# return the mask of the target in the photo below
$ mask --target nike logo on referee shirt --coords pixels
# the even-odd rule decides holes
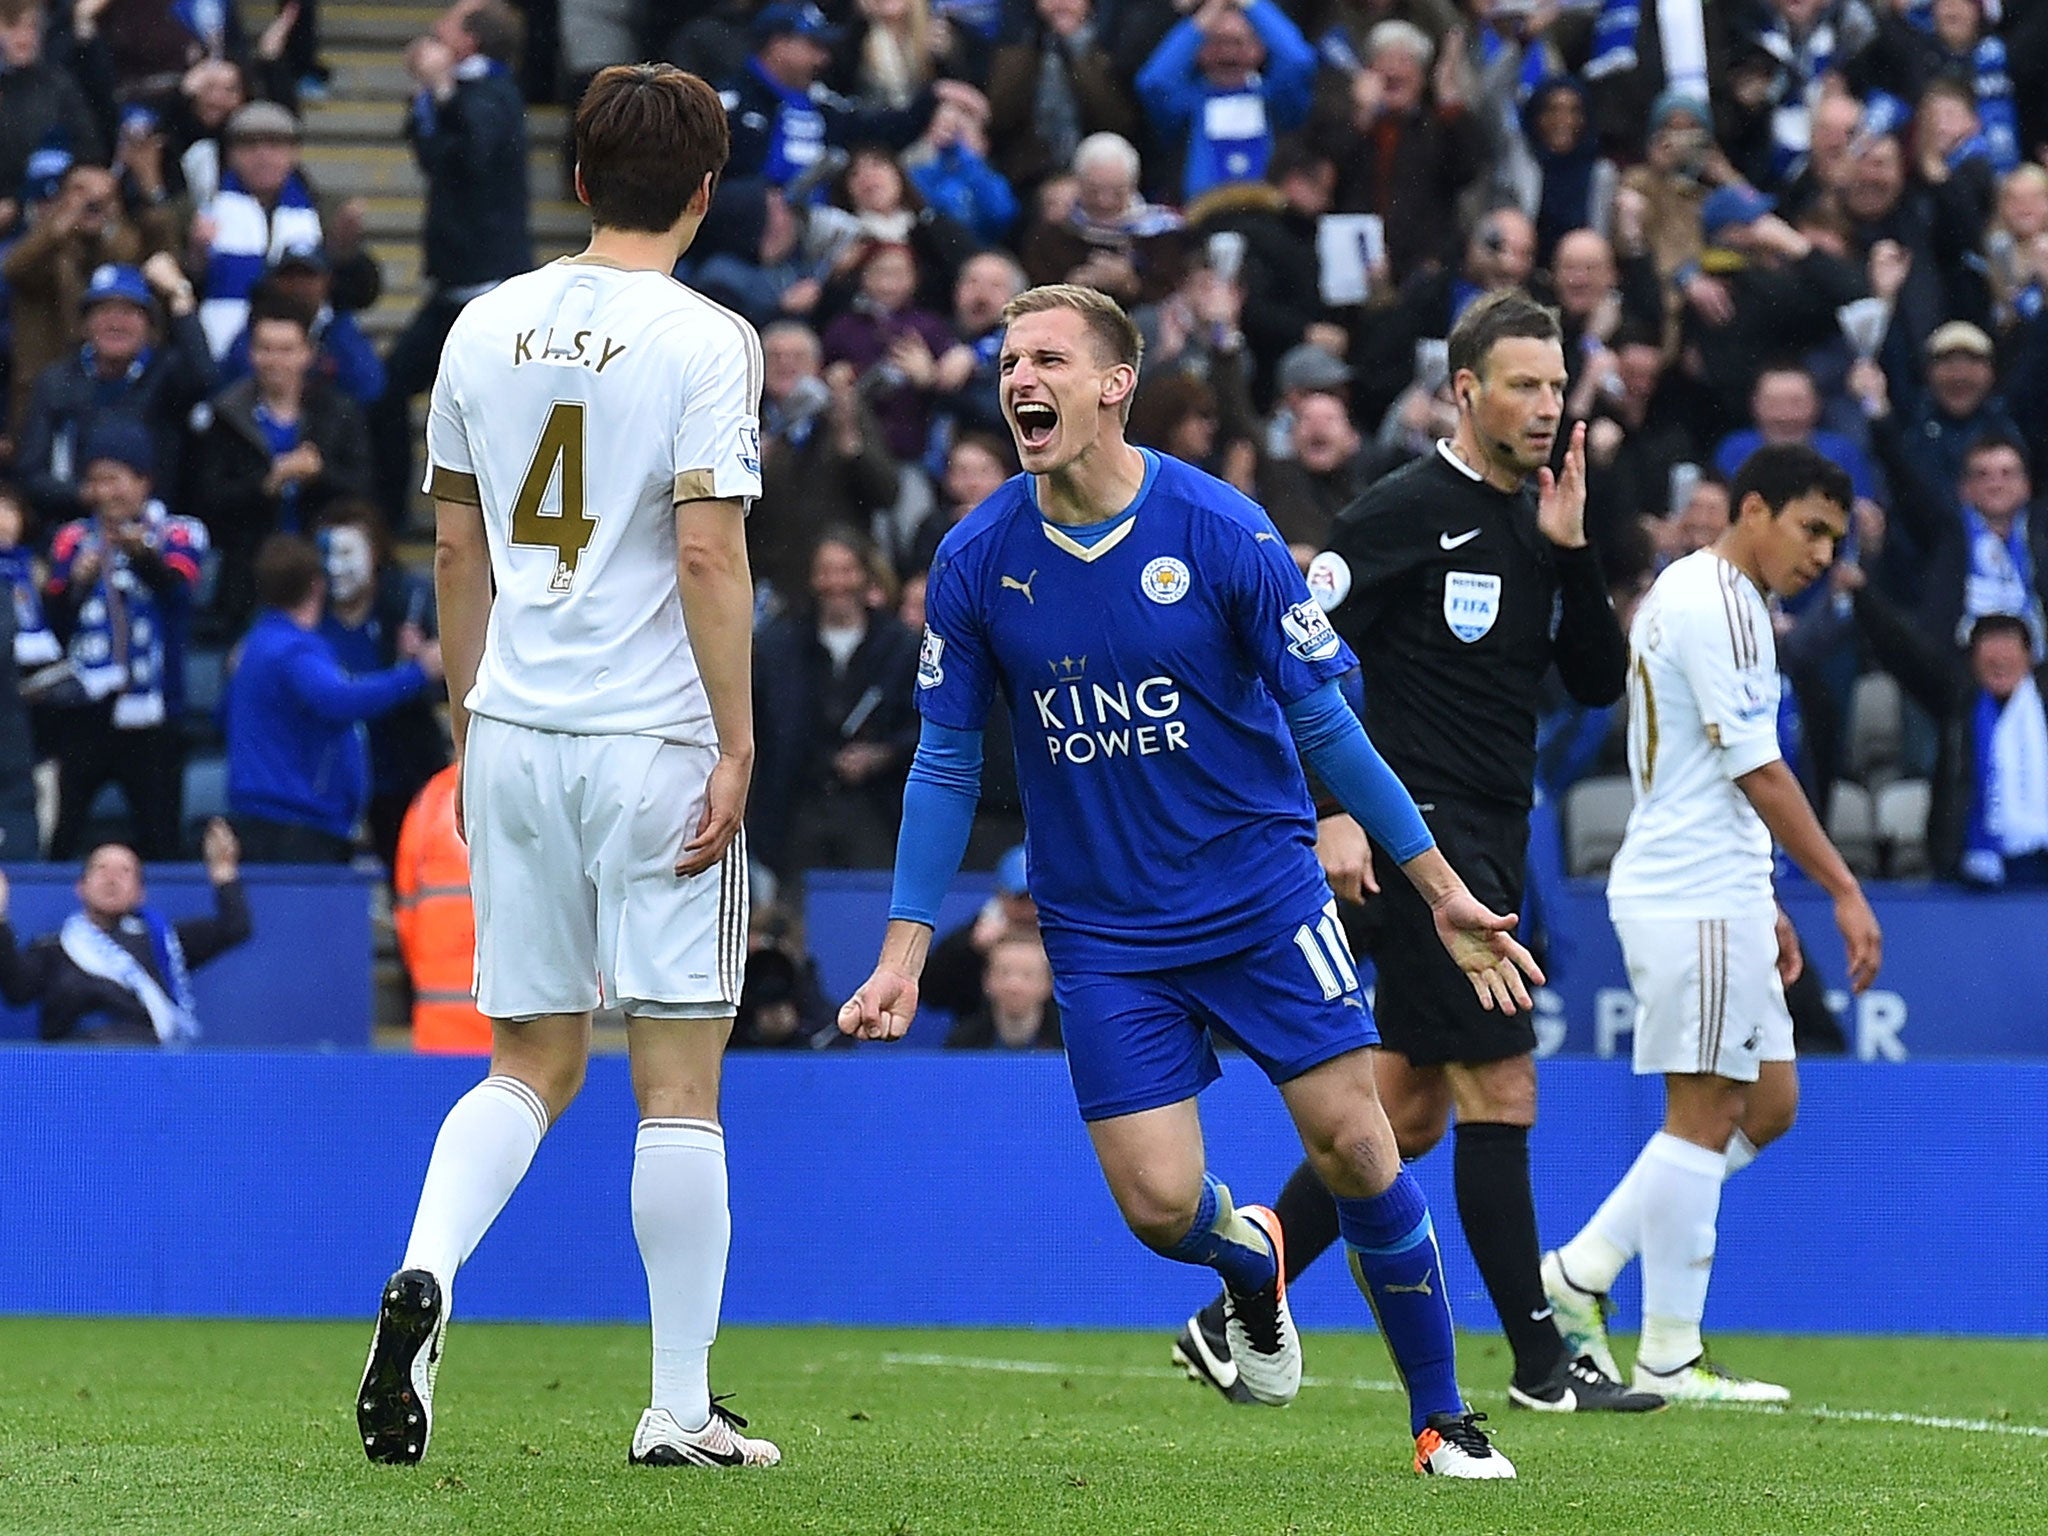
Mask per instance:
[[[1439,538],[1440,547],[1446,551],[1454,550],[1476,538],[1482,530],[1475,528],[1459,535],[1441,534]]]

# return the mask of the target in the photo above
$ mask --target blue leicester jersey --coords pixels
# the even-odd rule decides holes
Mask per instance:
[[[1266,513],[1230,486],[1182,462],[1147,451],[1145,482],[1130,509],[1090,544],[1042,520],[1028,475],[1011,479],[945,537],[932,564],[917,687],[919,710],[937,725],[980,731],[1000,687],[1013,717],[1030,874],[1050,959],[1065,970],[1149,971],[1214,959],[1252,946],[1329,898],[1314,852],[1314,810],[1282,710],[1357,664],[1318,606]]]

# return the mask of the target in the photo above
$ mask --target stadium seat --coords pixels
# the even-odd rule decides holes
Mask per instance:
[[[1895,878],[1923,877],[1931,871],[1927,834],[1931,805],[1931,784],[1924,779],[1901,780],[1885,785],[1875,798],[1876,833],[1884,850],[1887,873]]]
[[[1595,876],[1604,874],[1620,844],[1633,803],[1633,786],[1626,776],[1610,776],[1585,779],[1571,787],[1566,796],[1565,811],[1568,872],[1574,876]]]
[[[1888,673],[1868,672],[1857,679],[1850,706],[1848,753],[1850,778],[1873,787],[1896,777],[1903,747],[1903,702],[1900,687]]]
[[[185,763],[183,776],[184,814],[188,825],[199,826],[211,817],[226,814],[227,765],[225,757],[215,755],[195,755]]]
[[[1836,784],[1828,818],[1828,832],[1844,859],[1859,876],[1876,875],[1878,862],[1877,831],[1873,798],[1869,790],[1858,784],[1845,781]]]
[[[203,646],[192,646],[184,658],[185,707],[188,717],[211,723],[218,709],[224,688],[225,653],[219,649]]]

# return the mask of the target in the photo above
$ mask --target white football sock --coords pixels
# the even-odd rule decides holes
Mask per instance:
[[[402,1268],[423,1268],[434,1275],[451,1310],[452,1282],[458,1267],[469,1257],[526,1173],[549,1125],[547,1106],[532,1088],[511,1076],[492,1075],[460,1098],[444,1119],[425,1176]]]
[[[1558,1253],[1569,1284],[1594,1294],[1610,1291],[1618,1275],[1641,1248],[1642,1191],[1649,1154],[1647,1146],[1583,1228]]]
[[[1637,1363],[1653,1371],[1668,1372],[1687,1364],[1701,1353],[1699,1325],[1703,1315],[1715,1249],[1718,1209],[1726,1168],[1725,1150],[1708,1150],[1661,1131],[1648,1144],[1642,1197],[1643,1327]]]
[[[1558,1251],[1567,1281],[1575,1287],[1592,1293],[1606,1293],[1641,1248],[1642,1172],[1649,1151],[1647,1147],[1581,1231]],[[1731,1136],[1724,1153],[1724,1179],[1743,1171],[1755,1161],[1760,1151],[1739,1128]]]
[[[636,1140],[631,1192],[632,1222],[648,1278],[653,1348],[652,1408],[668,1411],[684,1429],[702,1428],[709,1420],[708,1354],[717,1333],[730,1237],[727,1171],[723,1133],[717,1123],[696,1119],[650,1119],[641,1121]]]

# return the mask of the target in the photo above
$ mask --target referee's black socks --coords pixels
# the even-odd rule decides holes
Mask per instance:
[[[1528,1390],[1543,1385],[1563,1359],[1564,1345],[1552,1318],[1540,1275],[1540,1253],[1529,1173],[1527,1128],[1509,1124],[1459,1121],[1455,1130],[1454,1179],[1460,1218],[1467,1240],[1515,1357],[1514,1383]]]

